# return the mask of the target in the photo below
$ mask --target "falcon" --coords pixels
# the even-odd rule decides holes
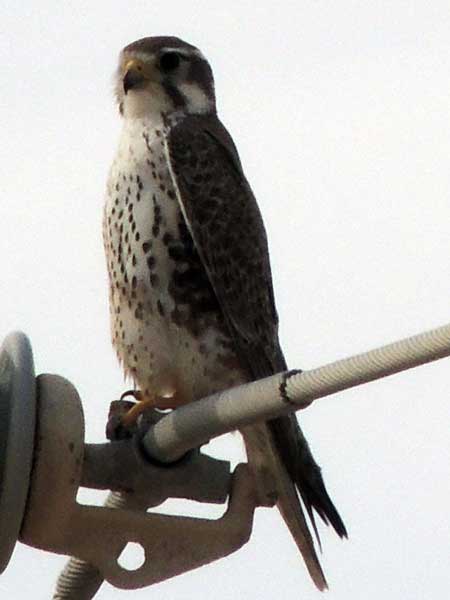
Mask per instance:
[[[144,406],[175,407],[228,388],[287,370],[278,337],[278,326],[265,228],[254,196],[247,181],[233,140],[217,116],[213,75],[209,64],[199,49],[175,37],[148,37],[131,43],[122,50],[114,84],[123,127],[107,184],[103,231],[108,273],[112,341],[126,375],[133,380],[141,400],[123,419],[130,422]],[[327,585],[302,508],[302,502],[317,536],[314,511],[343,538],[348,533],[326,490],[322,477],[296,419],[293,414],[243,428],[242,433],[260,504],[277,505],[303,557],[315,585],[323,590]]]

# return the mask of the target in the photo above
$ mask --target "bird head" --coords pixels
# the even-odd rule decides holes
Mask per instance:
[[[206,114],[215,112],[214,82],[211,68],[201,52],[195,47],[175,37],[147,37],[134,42],[125,47],[120,54],[119,65],[116,77],[116,94],[121,114],[126,118],[160,117],[161,113],[169,115],[175,112],[190,114]]]

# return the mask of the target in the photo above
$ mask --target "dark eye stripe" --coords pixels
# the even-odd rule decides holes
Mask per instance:
[[[163,86],[166,93],[170,98],[175,108],[183,108],[186,104],[186,99],[180,91],[173,85],[167,82],[163,82]]]

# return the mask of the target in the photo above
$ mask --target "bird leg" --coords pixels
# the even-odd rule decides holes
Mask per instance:
[[[170,397],[158,396],[153,394],[145,393],[139,390],[128,390],[121,395],[120,400],[111,402],[106,429],[106,436],[109,440],[115,441],[132,437],[138,431],[138,419],[142,414],[145,420],[152,423],[163,415],[160,410],[174,409],[190,401],[179,394],[174,394]],[[125,399],[131,395],[137,402],[132,402]]]
[[[126,429],[129,429],[135,425],[140,415],[145,412],[149,408],[155,408],[155,398],[152,396],[148,396],[137,390],[131,390],[122,394],[120,400],[122,403],[127,396],[133,396],[137,402],[131,405],[120,417],[120,426]]]
[[[126,428],[128,428],[136,423],[138,417],[148,409],[160,409],[158,410],[174,409],[186,403],[186,400],[177,393],[167,397],[154,395],[149,393],[144,393],[138,390],[130,390],[123,393],[120,399],[122,402],[126,396],[133,396],[137,401],[121,418],[121,424]]]

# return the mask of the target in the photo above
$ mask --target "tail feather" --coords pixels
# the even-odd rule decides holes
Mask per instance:
[[[293,482],[274,443],[273,436],[267,423],[260,423],[245,428],[240,432],[243,434],[250,466],[254,472],[260,504],[272,506],[275,502],[299,549],[312,579],[319,590],[327,589],[327,583],[315,550],[314,544]]]
[[[299,426],[295,415],[288,415],[268,422],[276,447],[289,474],[297,487],[309,516],[317,537],[318,537],[313,510],[315,510],[325,524],[331,525],[341,538],[347,537],[347,530],[325,487],[320,468],[315,461],[308,444]]]
[[[314,517],[314,509],[325,523],[332,525],[340,537],[347,537],[347,532],[343,522],[327,493],[319,468],[312,456],[311,452],[295,417],[288,416],[250,426],[242,430],[246,447],[249,463],[255,473],[258,490],[262,504],[272,504],[274,500],[300,551],[313,581],[319,590],[325,590],[328,586],[318,558],[297,491],[301,497],[320,547],[320,541]]]
[[[318,558],[313,541],[294,486],[290,478],[282,465],[278,474],[278,480],[279,486],[278,493],[277,506],[303,558],[310,575],[317,588],[322,591],[328,588],[327,582]]]

